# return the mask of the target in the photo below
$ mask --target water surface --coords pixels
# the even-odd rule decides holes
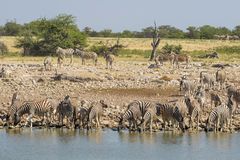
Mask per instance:
[[[201,159],[224,160],[239,159],[240,155],[240,133],[235,133],[231,134],[227,133],[207,133],[203,132],[197,133],[183,133],[161,132],[152,134],[148,133],[130,133],[125,131],[120,133],[109,130],[101,131],[95,131],[89,132],[76,130],[74,131],[63,129],[33,129],[23,128],[25,129],[7,130],[0,130],[0,160],[56,160],[77,160],[81,159],[98,160],[112,159],[121,160],[129,159],[148,160],[154,159],[177,160],[193,159],[196,160]]]

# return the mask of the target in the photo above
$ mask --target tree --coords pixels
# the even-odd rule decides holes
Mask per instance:
[[[214,27],[209,25],[205,25],[201,27],[200,28],[200,38],[205,39],[213,39],[215,34],[217,33],[217,29]]]
[[[112,30],[110,29],[105,29],[101,31],[100,30],[99,34],[104,37],[111,37],[112,35]]]
[[[232,31],[234,35],[236,35],[240,37],[240,25],[239,25],[235,27],[233,31]]]
[[[199,39],[200,37],[200,33],[198,28],[193,26],[189,26],[187,29],[188,32],[186,33],[186,37],[192,39]]]
[[[159,32],[156,25],[156,22],[154,22],[154,29],[152,33],[152,40],[151,47],[152,45],[152,50],[150,58],[150,62],[151,61],[155,58],[156,55],[156,51],[158,46],[160,42],[160,37]]]
[[[177,28],[173,27],[169,25],[163,25],[158,27],[159,31],[159,35],[163,38],[184,38],[184,32],[181,30]]]
[[[12,21],[11,22],[7,22],[4,27],[4,29],[5,35],[10,36],[16,36],[21,32],[22,26],[22,25],[15,23],[17,22]]]
[[[55,51],[58,46],[64,48],[81,48],[85,46],[86,44],[86,35],[80,31],[75,23],[75,18],[71,15],[67,15],[63,14],[51,19],[47,20],[49,19],[44,18],[31,22],[24,27],[24,31],[22,35],[18,40],[18,47],[22,47],[25,49],[29,50],[30,54],[46,55],[50,53],[55,53]]]

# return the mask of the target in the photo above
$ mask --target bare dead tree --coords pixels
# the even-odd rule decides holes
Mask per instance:
[[[155,24],[154,29],[152,35],[153,36],[153,40],[151,44],[152,48],[151,56],[150,57],[150,61],[151,61],[155,58],[156,54],[156,51],[158,46],[160,42],[160,36],[158,32],[157,25],[156,27],[156,22],[154,22],[154,26]]]

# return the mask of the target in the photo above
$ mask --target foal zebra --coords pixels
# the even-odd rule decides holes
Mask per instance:
[[[232,86],[229,86],[227,89],[228,98],[229,97],[233,96],[232,97],[232,98],[235,102],[236,104],[236,108],[238,108],[238,104],[240,103],[240,91],[236,89]]]
[[[97,65],[98,57],[98,55],[94,52],[88,52],[82,51],[78,49],[76,49],[75,52],[76,55],[80,56],[80,57],[82,60],[82,65],[85,65],[85,59],[92,59],[94,64],[95,64],[95,67]]]
[[[190,95],[193,94],[194,90],[195,90],[195,86],[194,82],[186,79],[181,79],[180,82],[180,92],[183,92],[185,96],[186,95]]]
[[[73,57],[74,49],[70,48],[66,49],[60,48],[62,47],[57,47],[56,52],[56,53],[58,56],[58,58],[64,60],[66,56],[69,56],[70,58],[70,64],[74,63],[73,62]]]
[[[89,112],[91,108],[91,103],[93,103],[85,100],[82,100],[80,103],[80,105],[77,112],[77,118],[79,121],[79,127],[82,128],[80,127],[84,128],[86,126],[88,119]]]
[[[145,131],[145,127],[146,123],[150,122],[149,123],[150,127],[150,132],[152,132],[152,130],[153,120],[156,115],[157,112],[156,107],[151,107],[147,109],[143,117],[141,124],[142,124],[142,129],[141,127],[142,131]]]
[[[133,110],[133,108],[138,110],[141,114],[141,119],[142,119],[144,115],[148,108],[153,107],[153,104],[151,102],[138,100],[135,100],[129,104],[127,108],[131,110],[132,108]]]
[[[43,116],[43,120],[44,120],[46,115],[47,119],[47,123],[48,125],[50,121],[49,118],[51,118],[51,114],[53,113],[54,109],[54,107],[51,102],[47,99],[44,100],[36,102],[26,102],[18,108],[15,114],[14,115],[14,125],[17,125],[21,120],[21,118],[24,114],[28,114],[27,120],[30,121],[30,126],[32,129],[32,116],[34,115]]]

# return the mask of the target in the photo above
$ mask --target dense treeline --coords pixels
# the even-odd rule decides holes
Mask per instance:
[[[225,27],[216,27],[208,25],[200,26],[201,27],[190,26],[184,31],[173,26],[167,25],[162,25],[158,27],[159,33],[162,38],[180,38],[201,39],[212,39],[217,38],[213,35],[235,35],[240,37],[240,25],[235,27],[233,30],[231,30]],[[135,31],[125,30],[121,32],[114,32],[110,29],[105,29],[101,31],[96,31],[89,27],[84,27],[83,32],[87,35],[91,37],[111,37],[132,38],[151,38],[152,36],[152,32],[154,28],[150,26],[150,27],[143,28],[141,31]],[[11,21],[2,26],[0,26],[0,36],[15,36],[20,35],[25,31],[27,26],[36,32],[32,33],[36,33],[38,22],[42,20],[40,19],[31,22],[27,24],[21,25],[23,24],[19,24],[15,21]]]

